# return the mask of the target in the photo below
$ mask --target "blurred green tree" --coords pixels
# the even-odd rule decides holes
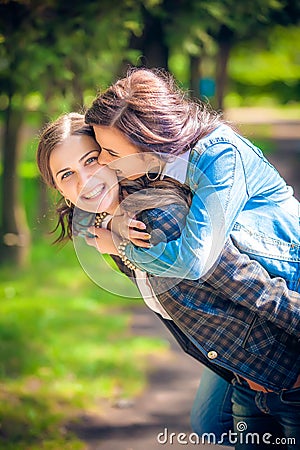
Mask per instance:
[[[178,8],[168,25],[168,45],[174,51],[187,53],[190,57],[190,88],[193,95],[199,96],[199,79],[209,76],[215,79],[216,85],[216,105],[217,109],[223,109],[223,101],[227,84],[228,62],[232,48],[242,41],[249,42],[254,36],[263,42],[270,29],[278,21],[283,20],[279,12],[285,11],[290,0],[258,0],[239,2],[232,0],[204,0],[200,2],[195,0],[180,1],[176,2]],[[290,24],[287,11],[284,16],[287,24]]]
[[[228,72],[227,68],[231,50],[238,42],[251,40],[254,36],[264,42],[267,34],[274,24],[285,21],[286,25],[291,23],[291,12],[295,13],[296,7],[292,6],[292,0],[256,0],[237,3],[233,0],[179,0],[175,2],[171,0],[149,0],[141,4],[140,0],[135,0],[135,7],[139,14],[141,26],[139,34],[132,32],[129,45],[140,53],[139,65],[169,69],[169,60],[172,53],[188,55],[189,88],[193,96],[200,96],[199,85],[200,78],[209,76],[214,79],[216,84],[216,105],[217,109],[223,109],[223,101],[227,85]]]
[[[112,5],[108,0],[83,3],[79,0],[67,0],[63,2],[56,0],[47,0],[40,2],[8,1],[0,4],[0,60],[2,68],[0,79],[0,86],[2,94],[2,102],[6,102],[4,113],[2,192],[0,231],[0,262],[7,261],[22,265],[27,259],[30,240],[30,234],[26,222],[23,205],[20,200],[20,182],[17,172],[21,148],[19,140],[20,132],[26,113],[26,102],[31,94],[36,93],[39,100],[38,107],[41,113],[41,122],[55,114],[72,109],[78,110],[83,107],[85,91],[92,90],[101,83],[108,83],[113,75],[118,73],[120,63],[125,54],[130,59],[136,54],[128,49],[129,30],[134,26],[136,13],[130,6],[131,0]]]
[[[271,12],[269,25],[264,36],[253,34],[249,39],[243,41],[234,46],[230,68],[230,76],[234,90],[234,95],[240,96],[240,100],[245,99],[247,105],[251,99],[256,102],[261,96],[262,92],[271,99],[281,103],[287,103],[294,100],[299,101],[300,88],[299,65],[299,47],[300,2],[296,2],[292,0],[287,0],[280,2],[281,8]],[[249,61],[251,61],[251,72],[248,67]]]

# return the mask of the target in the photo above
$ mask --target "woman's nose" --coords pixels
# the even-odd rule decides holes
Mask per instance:
[[[91,174],[86,171],[82,171],[78,173],[78,185],[81,190],[87,183],[91,176]]]
[[[109,155],[108,156],[107,152],[101,151],[101,152],[98,157],[98,163],[101,165],[105,165],[109,164],[110,160]]]

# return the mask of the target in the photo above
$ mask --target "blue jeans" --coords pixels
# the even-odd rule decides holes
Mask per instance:
[[[232,385],[216,374],[209,369],[205,367],[202,373],[199,387],[197,391],[191,412],[191,425],[193,432],[197,433],[200,437],[207,434],[212,433],[216,439],[215,443],[226,445],[231,445],[228,439],[228,434],[229,430],[233,430],[233,423],[231,398],[233,389]]]
[[[275,450],[295,450],[300,448],[300,388],[282,391],[278,394],[270,392],[270,393],[257,392],[250,389],[246,382],[239,383],[235,382],[232,395],[232,405],[234,425],[234,429],[236,441],[235,450],[269,450],[272,448]]]

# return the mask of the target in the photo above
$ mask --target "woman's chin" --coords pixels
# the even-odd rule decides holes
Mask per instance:
[[[80,208],[82,210],[92,213],[97,213],[106,212],[112,214],[113,214],[115,210],[119,203],[117,200],[113,201],[107,196],[107,197],[99,201],[94,201],[82,200],[77,202],[76,207]]]

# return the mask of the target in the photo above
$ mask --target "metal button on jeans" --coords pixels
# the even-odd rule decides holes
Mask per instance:
[[[213,359],[217,358],[218,355],[216,351],[209,351],[207,355],[209,359]]]

